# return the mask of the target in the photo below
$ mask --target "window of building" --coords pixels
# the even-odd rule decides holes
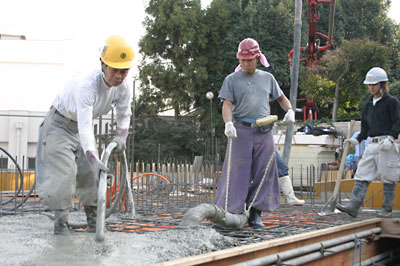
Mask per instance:
[[[35,170],[35,166],[36,158],[28,158],[28,170]]]
[[[0,157],[0,169],[7,169],[8,167],[8,158],[4,157]]]

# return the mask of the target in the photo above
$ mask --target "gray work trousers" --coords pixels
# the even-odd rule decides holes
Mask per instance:
[[[73,199],[78,198],[83,206],[97,206],[97,183],[95,179],[90,165],[81,146],[76,122],[64,117],[52,107],[49,111],[40,127],[36,159],[36,180],[40,199],[42,203],[53,209],[67,209],[73,207]]]
[[[371,182],[377,179],[384,183],[394,183],[400,181],[400,157],[399,153],[395,150],[395,143],[393,143],[391,148],[387,151],[381,151],[378,143],[369,143],[360,161],[359,161],[356,173],[354,179],[360,181],[366,181]]]

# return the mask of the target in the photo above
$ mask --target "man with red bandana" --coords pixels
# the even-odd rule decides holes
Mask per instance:
[[[256,126],[256,120],[270,115],[270,109],[269,100],[277,101],[286,112],[283,122],[294,123],[294,112],[288,99],[283,93],[273,75],[257,68],[258,60],[265,68],[269,65],[256,40],[248,38],[240,42],[236,56],[240,63],[235,72],[226,77],[219,93],[219,98],[223,101],[222,114],[225,125],[225,134],[231,143],[228,147],[220,180],[217,188],[216,205],[225,209],[228,213],[239,214],[249,211],[249,226],[256,228],[262,228],[261,211],[274,211],[280,204],[280,195],[273,137],[271,130],[272,126],[260,127]]]

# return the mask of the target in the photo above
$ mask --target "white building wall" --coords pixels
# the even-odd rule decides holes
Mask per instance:
[[[23,158],[25,167],[26,167],[28,158],[35,158],[38,133],[38,129],[41,122],[43,121],[45,112],[15,111],[0,111],[0,146],[3,148],[15,158],[16,157],[19,165],[22,166]],[[8,165],[10,168],[14,167],[13,162],[8,159]]]
[[[80,73],[93,71],[94,69],[83,69],[82,59],[83,56],[75,53],[77,43],[70,40],[0,40],[0,146],[13,156],[18,158],[18,163],[22,167],[22,158],[24,158],[24,167],[28,167],[28,158],[35,158],[39,127],[51,105],[53,99],[71,77]],[[97,57],[93,60],[96,66],[101,67]],[[15,167],[12,161],[8,160],[8,167]],[[110,122],[105,116],[103,125]],[[0,156],[6,157],[8,156],[0,152]]]
[[[44,111],[48,109],[56,94],[66,82],[70,78],[75,74],[72,67],[75,56],[71,51],[72,41],[68,40],[48,41],[26,40],[0,40],[0,109],[3,110],[17,110]]]

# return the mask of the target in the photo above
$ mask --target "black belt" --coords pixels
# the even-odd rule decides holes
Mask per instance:
[[[54,109],[54,113],[69,121],[76,123],[77,123],[77,122],[71,119],[66,117],[61,113],[53,106],[50,108]]]
[[[253,128],[257,128],[258,126],[254,123],[246,122],[238,120],[235,122],[242,124],[244,126]]]
[[[239,120],[240,121],[235,121],[243,125],[244,126],[252,128],[258,128],[261,132],[262,133],[267,133],[272,130],[273,124],[273,123],[270,125],[263,127],[258,127],[256,123],[253,123],[241,121]]]
[[[377,137],[372,137],[370,141],[372,142],[370,143],[378,143],[384,139],[385,139],[389,136],[379,136]]]
[[[249,127],[252,127],[252,123],[246,122],[242,122],[241,121],[242,125]]]

